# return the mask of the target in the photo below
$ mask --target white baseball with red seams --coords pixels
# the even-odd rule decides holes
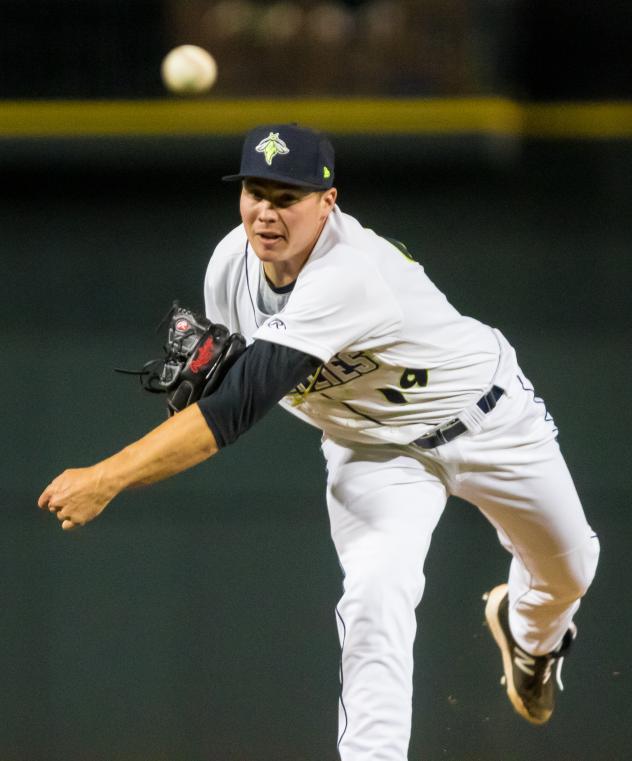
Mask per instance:
[[[451,494],[475,504],[495,528],[502,545],[513,555],[508,578],[511,628],[516,641],[530,654],[548,653],[561,640],[595,572],[599,546],[585,516],[556,439],[556,425],[518,365],[515,352],[500,332],[459,313],[429,279],[422,267],[391,244],[335,207],[288,296],[267,293],[261,262],[249,248],[243,224],[233,230],[216,247],[207,270],[205,293],[207,316],[252,340],[263,339],[311,354],[323,362],[316,378],[308,379],[280,402],[287,410],[323,430],[323,451],[327,465],[327,499],[333,539],[344,575],[344,592],[335,612],[342,646],[339,751],[342,761],[406,761],[411,727],[413,644],[416,628],[415,609],[421,599],[425,581],[423,567],[433,531]],[[424,449],[413,441],[458,416],[467,432],[436,448]],[[486,412],[475,403],[495,385],[504,391],[493,408]]]

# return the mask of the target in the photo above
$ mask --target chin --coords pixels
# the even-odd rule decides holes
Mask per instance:
[[[272,262],[281,260],[284,252],[280,247],[269,248],[259,245],[257,241],[254,245],[251,241],[251,247],[259,259],[265,262]]]
[[[261,261],[266,262],[270,262],[275,261],[279,258],[274,252],[265,250],[260,250],[257,246],[252,246],[252,249],[256,255]]]

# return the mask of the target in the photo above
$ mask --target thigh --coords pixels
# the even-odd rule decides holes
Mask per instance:
[[[526,392],[523,398],[519,393],[507,401],[506,408],[482,433],[464,440],[461,447],[462,463],[453,493],[475,504],[495,526],[503,544],[536,580],[556,573],[565,577],[568,585],[571,575],[585,576],[585,570],[579,567],[592,555],[588,548],[594,543],[594,534],[587,521],[573,481],[555,437],[555,425],[542,402]]]
[[[328,469],[327,498],[332,536],[344,573],[360,567],[369,572],[377,574],[385,571],[383,565],[413,566],[421,570],[428,549],[432,533],[442,513],[447,497],[447,492],[439,471],[430,463],[423,463],[396,447],[377,445],[347,445],[327,438],[323,444]]]
[[[461,483],[457,494],[476,505],[499,530],[504,543],[508,542],[525,557],[533,555],[560,556],[580,546],[592,533],[567,466],[555,442],[549,442],[536,461],[505,467],[498,467],[475,473]]]

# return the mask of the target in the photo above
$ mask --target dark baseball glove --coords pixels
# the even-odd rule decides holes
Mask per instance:
[[[147,362],[140,371],[116,370],[120,372],[138,375],[144,389],[153,393],[166,393],[169,417],[203,397],[210,395],[216,390],[229,368],[246,348],[246,341],[240,333],[230,333],[225,325],[211,323],[206,317],[179,306],[175,300],[172,307],[158,328],[169,320],[167,341],[164,347],[165,357]]]

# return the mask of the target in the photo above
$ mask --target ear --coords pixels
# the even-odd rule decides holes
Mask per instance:
[[[322,193],[321,200],[321,206],[325,219],[335,206],[337,195],[337,190],[334,186]]]

